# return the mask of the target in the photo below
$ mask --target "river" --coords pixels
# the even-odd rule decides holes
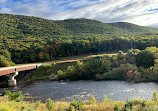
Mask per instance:
[[[31,85],[20,87],[14,88],[23,92],[23,94],[29,93],[31,96],[36,97],[38,97],[34,100],[40,100],[44,101],[48,98],[51,97],[53,100],[58,101],[70,101],[73,99],[72,98],[84,100],[89,100],[92,95],[98,100],[103,100],[105,95],[107,95],[110,99],[118,101],[118,100],[125,101],[128,99],[129,100],[135,98],[142,98],[148,100],[149,100],[153,97],[152,96],[154,90],[158,92],[158,84],[153,82],[145,83],[130,83],[123,81],[80,81],[64,82],[59,82],[55,81],[51,82],[45,82]],[[1,91],[5,89],[4,88],[0,88]]]

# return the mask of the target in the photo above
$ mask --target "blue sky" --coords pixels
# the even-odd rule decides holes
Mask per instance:
[[[0,13],[18,14],[23,15],[35,16],[54,20],[61,20],[71,18],[86,18],[98,20],[104,22],[128,22],[140,25],[145,26],[156,24],[158,24],[158,0],[0,0]]]
[[[158,9],[149,9],[151,10],[147,10],[150,11],[158,11]]]

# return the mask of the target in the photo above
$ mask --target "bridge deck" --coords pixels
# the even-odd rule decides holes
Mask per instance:
[[[16,72],[14,71],[18,71],[18,72],[27,70],[36,69],[37,65],[39,66],[43,64],[29,64],[27,65],[14,66],[8,67],[4,67],[0,68],[0,76],[6,75],[12,73]]]

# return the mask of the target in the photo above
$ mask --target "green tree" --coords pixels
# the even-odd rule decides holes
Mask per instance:
[[[10,65],[9,61],[2,55],[0,53],[0,67],[5,67]]]
[[[143,51],[136,55],[136,63],[137,67],[143,66],[144,68],[148,68],[155,65],[154,64],[155,57],[153,52],[146,50]]]
[[[105,58],[100,57],[97,57],[87,60],[83,68],[84,70],[84,71],[83,75],[82,75],[84,79],[94,79],[97,73],[98,74],[102,74],[109,71],[110,69],[111,71],[111,64],[110,60],[107,59],[109,58],[103,57]]]
[[[4,56],[8,61],[11,61],[11,54],[8,50],[4,49],[5,50],[0,50],[0,54]]]
[[[135,50],[133,49],[129,49],[127,52],[126,56],[128,63],[134,64],[135,62]]]
[[[118,60],[122,60],[124,56],[122,51],[121,50],[119,51],[118,52],[117,56]]]

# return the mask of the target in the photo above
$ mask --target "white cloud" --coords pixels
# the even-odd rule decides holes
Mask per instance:
[[[149,10],[158,8],[158,1],[156,0],[92,0],[42,0],[34,0],[32,3],[32,0],[20,0],[16,2],[13,1],[11,2],[6,3],[6,0],[1,0],[0,3],[2,4],[0,7],[0,12],[5,13],[21,14],[26,15],[36,16],[56,20],[72,18],[87,18],[99,20],[103,22],[116,22],[121,21],[134,23],[140,25],[147,25],[156,24],[158,19],[158,12],[157,10],[149,11]]]
[[[95,4],[91,4],[87,5],[84,7],[79,8],[75,10],[69,10],[63,11],[59,13],[54,17],[51,18],[54,19],[58,19],[77,18],[79,17],[84,18],[82,17],[99,20],[105,22],[115,22],[122,21],[134,23],[140,25],[148,25],[152,24],[157,23],[158,17],[158,11],[150,12],[147,10],[158,8],[158,2],[157,2],[154,0],[125,0],[111,0],[107,1],[103,1]]]

